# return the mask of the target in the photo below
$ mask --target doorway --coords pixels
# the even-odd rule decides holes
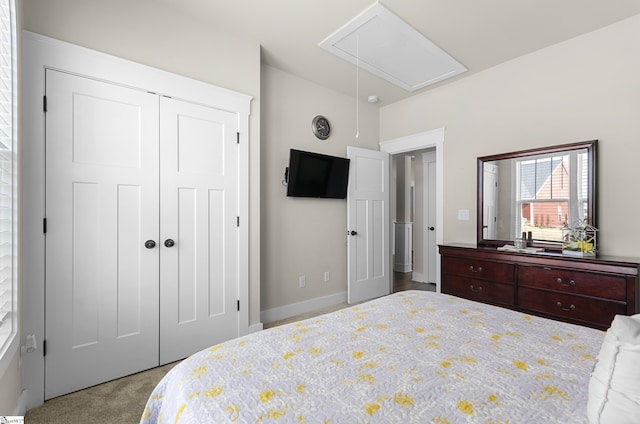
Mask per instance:
[[[394,231],[394,288],[400,284],[404,287],[411,286],[418,287],[425,284],[432,284],[435,289],[436,277],[436,252],[437,248],[435,239],[436,221],[436,171],[435,148],[429,148],[396,154],[392,158],[394,165],[391,170],[391,179],[394,183],[395,191],[395,208],[392,212]]]
[[[444,127],[429,131],[386,141],[380,143],[380,150],[387,152],[392,155],[407,154],[410,152],[424,151],[431,150],[435,156],[435,162],[433,172],[435,175],[435,223],[433,233],[436,245],[442,244],[443,240],[443,174],[442,167],[443,159]],[[436,252],[435,267],[435,290],[440,292],[440,262],[439,253]],[[394,200],[395,198],[395,184],[391,184],[391,207],[395,208]],[[394,220],[391,216],[389,224],[393,230],[394,224]],[[393,256],[389,261],[389,265],[393,270]],[[394,245],[395,235],[391,240],[392,248]],[[395,171],[392,166],[391,172],[393,177]],[[393,278],[391,284],[393,290]]]

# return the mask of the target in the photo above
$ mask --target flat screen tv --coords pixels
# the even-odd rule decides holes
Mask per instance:
[[[296,197],[331,198],[344,199],[347,195],[347,189],[349,170],[349,159],[315,153],[291,149],[288,172],[287,196]]]

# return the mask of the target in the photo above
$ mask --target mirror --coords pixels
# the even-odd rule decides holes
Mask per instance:
[[[574,226],[582,222],[596,226],[595,205],[595,169],[597,140],[589,141],[487,156],[478,158],[478,180],[477,234],[478,246],[500,246],[511,244],[524,233],[532,236],[528,246],[543,248],[547,251],[561,251],[562,229],[565,225]]]

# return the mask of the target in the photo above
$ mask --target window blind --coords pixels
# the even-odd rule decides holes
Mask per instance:
[[[14,8],[14,0],[0,0],[0,355],[15,335],[17,328],[17,302],[16,255],[17,251],[16,240],[16,164],[16,75],[16,34]]]
[[[587,194],[588,190],[588,155],[586,150],[578,150],[559,154],[554,154],[518,161],[517,166],[517,191],[518,210],[515,225],[517,235],[531,232],[533,239],[547,241],[558,241],[562,239],[562,229],[566,226],[575,226],[586,218],[588,206]]]

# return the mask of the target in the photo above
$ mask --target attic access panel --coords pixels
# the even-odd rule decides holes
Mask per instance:
[[[415,91],[419,89],[467,71],[463,65],[379,3],[375,3],[348,23],[321,42],[319,46],[343,59],[348,61],[408,91]]]

